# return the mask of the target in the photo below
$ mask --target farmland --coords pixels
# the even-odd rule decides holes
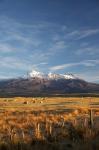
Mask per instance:
[[[60,150],[68,150],[72,149],[77,150],[84,150],[82,149],[89,150],[93,149],[98,150],[99,148],[99,142],[98,144],[99,138],[99,98],[97,97],[77,97],[28,97],[30,98],[22,97],[15,97],[13,98],[0,98],[0,149],[21,150],[33,150],[31,149],[37,150],[39,149],[44,150],[48,149],[49,150],[55,149]]]

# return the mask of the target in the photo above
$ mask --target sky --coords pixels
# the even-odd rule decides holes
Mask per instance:
[[[52,72],[53,73],[72,73],[90,82],[99,82],[99,0],[0,0],[0,79],[22,77],[32,70],[34,70],[46,73]]]

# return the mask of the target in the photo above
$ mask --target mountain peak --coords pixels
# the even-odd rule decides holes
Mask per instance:
[[[29,76],[32,78],[39,77],[37,78],[42,78],[44,75],[44,73],[33,70],[29,73]]]
[[[32,78],[46,78],[50,80],[54,80],[63,79],[77,79],[79,78],[74,75],[69,73],[61,74],[51,73],[51,72],[47,74],[44,74],[44,73],[33,70],[29,73],[29,77]]]
[[[65,73],[64,76],[66,79],[75,79],[79,78],[74,75],[69,73],[67,73],[69,74]]]
[[[81,79],[77,78],[75,75],[67,73],[63,74],[59,74],[53,73],[45,74],[34,70],[30,72],[28,78],[23,78],[4,80],[6,81],[0,81],[0,95],[3,96],[30,96],[39,96],[56,95],[63,95],[73,93],[99,93],[99,84],[90,83]]]

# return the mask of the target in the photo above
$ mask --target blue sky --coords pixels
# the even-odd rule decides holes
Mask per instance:
[[[99,81],[99,0],[0,0],[0,78],[9,78],[21,76],[25,75],[28,72],[34,69],[35,70],[47,73],[49,72],[60,73],[72,73],[76,74],[84,79],[88,81],[96,82]]]

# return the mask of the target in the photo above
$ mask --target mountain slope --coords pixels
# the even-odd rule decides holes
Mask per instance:
[[[90,83],[78,78],[71,74],[59,75],[61,74],[49,74],[47,75],[39,73],[37,74],[36,72],[27,78],[9,79],[11,80],[0,81],[0,96],[6,95],[11,96],[24,96],[41,95],[50,95],[72,93],[99,93],[99,84]]]

